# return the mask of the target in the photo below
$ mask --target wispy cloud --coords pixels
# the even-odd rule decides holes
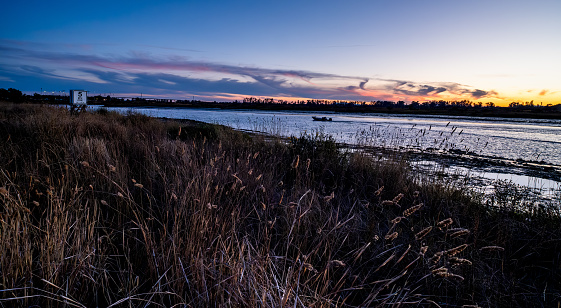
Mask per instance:
[[[179,95],[199,95],[212,96],[214,92],[222,97],[257,96],[356,100],[395,100],[406,99],[417,100],[459,98],[478,99],[496,96],[497,92],[478,89],[456,83],[419,83],[411,81],[354,76],[299,70],[274,69],[194,60],[181,56],[173,56],[159,57],[144,53],[133,52],[127,55],[116,55],[95,54],[87,50],[63,52],[47,48],[38,49],[26,44],[5,40],[0,42],[0,52],[4,60],[0,60],[0,71],[7,72],[0,81],[12,80],[16,83],[56,79],[74,82],[77,86],[85,87],[84,83],[88,83],[103,92],[128,92]],[[38,88],[37,85],[20,84],[20,88]]]

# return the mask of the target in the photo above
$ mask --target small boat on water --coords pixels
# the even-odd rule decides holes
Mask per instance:
[[[313,120],[316,121],[332,121],[332,118],[322,117],[320,117],[312,116]]]

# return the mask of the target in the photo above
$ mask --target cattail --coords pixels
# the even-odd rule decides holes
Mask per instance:
[[[451,249],[447,250],[446,253],[449,256],[453,256],[459,253],[469,246],[467,244],[463,244],[461,245]]]
[[[117,192],[117,196],[120,198],[123,198],[124,197],[122,193],[121,192]]]
[[[328,262],[328,266],[331,267],[343,267],[347,265],[342,261],[338,260],[337,260],[332,260]]]
[[[116,167],[110,164],[108,166],[110,172],[116,172]]]
[[[399,235],[398,232],[394,232],[390,234],[387,234],[385,237],[386,240],[391,241],[395,239]]]
[[[459,230],[454,232],[450,234],[450,237],[453,238],[469,234],[470,232],[469,230],[465,229],[461,230]]]
[[[87,168],[90,167],[89,163],[86,161],[82,161],[81,164],[82,166]]]
[[[100,203],[105,206],[108,206],[108,203],[104,200],[100,200]]]
[[[437,226],[441,228],[444,228],[452,224],[453,222],[452,218],[448,218],[446,219],[445,219],[437,223]]]
[[[401,223],[402,218],[405,218],[400,216],[398,217],[397,217],[390,221],[394,224],[394,225],[399,223],[400,221]]]
[[[35,201],[31,202],[36,206],[39,206],[40,205],[39,202]]]
[[[135,183],[134,186],[142,189],[143,187],[143,185],[139,183]]]
[[[262,174],[260,174],[260,175],[256,177],[256,181],[258,181],[262,178]]]
[[[8,196],[8,190],[4,187],[0,187],[0,194],[6,197]]]
[[[504,248],[499,246],[487,246],[480,248],[480,251],[504,251]]]
[[[384,186],[382,186],[375,192],[375,196],[379,196],[382,192],[384,188]]]
[[[136,183],[136,180],[134,178],[130,180],[133,181],[131,182]]]
[[[404,211],[403,212],[403,216],[406,217],[410,216],[411,215],[418,210],[423,206],[423,203],[421,203],[417,205],[409,208]]]
[[[252,175],[253,171],[253,169],[251,169],[248,171],[248,175]]]
[[[450,263],[454,264],[455,265],[472,265],[472,263],[471,261],[467,259],[454,257],[450,257],[449,259]]]
[[[258,156],[260,152],[256,152],[253,156],[253,159],[256,159]]]
[[[428,226],[430,227],[427,227],[415,234],[416,241],[417,240],[419,240],[426,236],[432,229],[432,226]]]

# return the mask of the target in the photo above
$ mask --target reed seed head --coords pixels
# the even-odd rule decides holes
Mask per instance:
[[[423,238],[432,230],[432,226],[428,226],[430,227],[427,227],[415,234],[416,241],[417,240],[419,240]]]
[[[394,198],[392,201],[397,204],[404,196],[404,195],[405,194],[401,193],[399,194],[395,197]]]
[[[452,218],[448,218],[446,219],[445,219],[437,223],[437,226],[440,228],[445,228],[451,225],[453,222]]]
[[[390,234],[387,234],[385,237],[386,240],[391,241],[398,237],[399,233],[398,235],[398,232],[394,232]]]
[[[469,234],[470,232],[469,230],[465,229],[461,230],[459,230],[454,232],[450,234],[450,238],[453,238]]]
[[[438,263],[438,262],[441,258],[444,253],[444,251],[441,251],[436,253],[433,255],[434,256],[430,258],[430,262],[435,263],[435,264]]]
[[[480,248],[480,251],[504,251],[504,248],[499,246],[487,246]]]
[[[292,163],[292,168],[297,168],[299,164],[300,157],[298,154]]]
[[[404,211],[403,212],[403,216],[406,217],[410,216],[411,215],[418,210],[423,206],[423,203],[421,203],[417,205],[409,208]]]
[[[343,267],[347,265],[342,261],[338,260],[337,260],[332,260],[328,262],[328,266],[331,267]]]
[[[386,200],[382,201],[381,205],[384,206],[388,206],[397,205],[397,204],[390,200]]]
[[[463,258],[454,257],[450,257],[449,259],[450,263],[454,264],[455,265],[472,265],[472,262],[470,260]]]
[[[435,269],[430,272],[435,276],[442,277],[444,277],[449,273],[448,268],[444,267],[440,267],[440,268]]]
[[[302,265],[303,265],[303,268],[307,270],[312,272],[317,273],[317,270],[309,263],[304,262]]]
[[[446,253],[449,256],[453,256],[463,251],[469,245],[465,244],[463,244],[461,245],[451,249],[447,250]]]

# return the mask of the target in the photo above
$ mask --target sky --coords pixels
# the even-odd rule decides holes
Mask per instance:
[[[230,101],[247,97],[266,97],[289,100],[314,99],[370,101],[385,100],[399,101],[468,100],[507,105],[511,102],[561,103],[561,0],[510,1],[490,0],[459,1],[377,0],[194,1],[117,1],[33,1],[5,1],[0,16],[0,88],[15,88],[25,92],[64,93],[71,89],[83,89],[94,95]]]

